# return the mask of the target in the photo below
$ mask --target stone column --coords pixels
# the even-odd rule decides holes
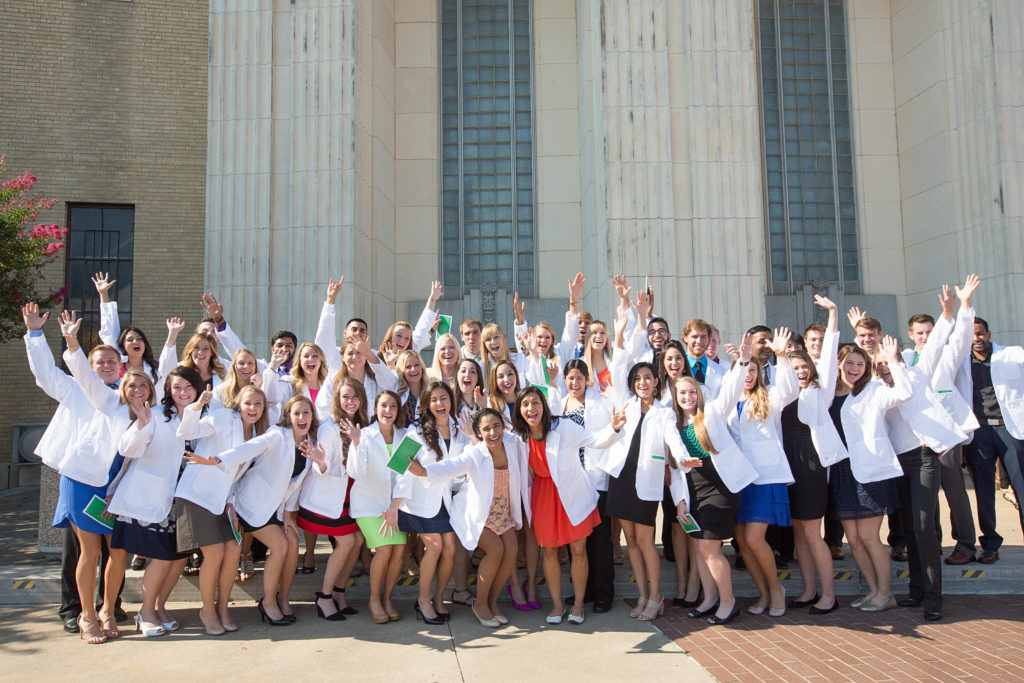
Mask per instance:
[[[584,169],[584,214],[599,222],[606,216],[606,232],[594,227],[584,240],[584,263],[606,262],[608,274],[625,273],[639,289],[647,276],[656,290],[656,311],[679,326],[690,317],[705,317],[723,328],[723,336],[730,338],[764,316],[765,270],[762,178],[754,3],[730,4],[728,10],[712,0],[616,2],[612,0],[593,0],[580,10],[581,109],[592,117],[593,146],[588,125],[580,126],[585,160],[592,151],[595,169]],[[602,293],[600,304],[611,301]]]
[[[210,32],[206,289],[215,291],[225,306],[227,318],[242,338],[257,351],[266,354],[270,334],[277,329],[293,329],[301,338],[313,334],[327,280],[353,270],[354,180],[355,156],[354,133],[354,0],[257,0],[241,3],[214,0],[210,6]],[[351,289],[338,300],[344,310],[351,310]]]

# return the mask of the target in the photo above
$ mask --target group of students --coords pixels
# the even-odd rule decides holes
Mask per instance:
[[[391,597],[409,548],[419,557],[419,593],[414,613],[430,625],[449,619],[445,593],[454,576],[451,602],[469,605],[482,627],[497,628],[509,622],[498,598],[506,591],[515,610],[540,609],[536,579],[539,562],[552,602],[546,623],[583,623],[585,601],[598,613],[613,608],[615,545],[623,532],[640,599],[628,615],[645,622],[665,610],[655,532],[658,509],[663,509],[664,542],[674,551],[679,586],[673,603],[711,624],[725,624],[740,612],[722,542],[733,538],[760,594],[747,612],[780,617],[789,606],[822,615],[838,608],[822,525],[827,510],[840,521],[869,592],[851,605],[867,612],[894,608],[888,555],[879,536],[883,516],[900,511],[910,555],[910,595],[899,604],[924,606],[925,619],[941,618],[941,549],[937,527],[939,459],[984,425],[1006,446],[981,453],[971,471],[1001,459],[1016,493],[1021,480],[1024,349],[992,347],[970,303],[979,279],[941,293],[942,315],[905,356],[874,320],[851,308],[857,343],[839,348],[838,310],[830,299],[815,297],[829,319],[800,335],[756,325],[720,357],[717,330],[702,319],[689,320],[675,341],[664,318],[652,315],[653,293],[632,291],[623,277],[612,278],[619,304],[611,327],[578,308],[585,282],[581,273],[569,282],[569,306],[560,336],[544,321],[531,327],[516,296],[514,348],[500,326],[467,318],[458,332],[434,335],[443,288],[435,281],[418,323],[394,322],[377,348],[371,348],[364,319],[349,319],[338,345],[335,300],[345,280],[330,281],[314,341],[300,343],[291,331],[274,334],[270,360],[258,359],[226,324],[223,308],[211,294],[202,298],[207,313],[177,358],[177,338],[185,323],[173,317],[158,361],[143,331],[133,326],[121,331],[106,274],[93,278],[101,299],[101,342],[86,355],[78,344],[79,318],[66,310],[59,319],[70,377],[57,367],[41,329],[48,318],[33,303],[23,307],[29,363],[38,385],[60,405],[36,452],[62,475],[54,526],[69,528],[65,552],[78,598],[71,628],[92,644],[118,637],[118,598],[129,552],[148,558],[135,624],[148,637],[180,628],[165,605],[190,555],[200,553],[201,622],[210,636],[238,629],[227,606],[237,572],[252,573],[251,538],[267,547],[259,615],[274,627],[296,621],[290,593],[304,534],[308,557],[320,534],[333,544],[314,601],[317,616],[337,622],[357,612],[345,599],[345,588],[364,547],[370,551],[368,613],[379,625],[401,618]],[[787,600],[766,535],[770,526],[792,527],[805,590]],[[468,558],[481,551],[475,597],[467,589]],[[572,596],[562,596],[560,551],[569,555]],[[102,606],[95,608],[96,566],[102,554]],[[429,368],[419,351],[434,344]],[[959,384],[965,371],[974,389]]]

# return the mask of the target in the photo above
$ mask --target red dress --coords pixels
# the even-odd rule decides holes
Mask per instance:
[[[558,547],[589,536],[592,530],[600,524],[600,515],[596,507],[579,525],[572,525],[563,506],[556,486],[552,479],[546,456],[546,442],[529,439],[529,465],[534,474],[532,489],[532,500],[533,532],[540,547]]]

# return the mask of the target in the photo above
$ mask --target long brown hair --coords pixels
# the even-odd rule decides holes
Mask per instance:
[[[806,351],[802,350],[794,350],[788,354],[791,361],[795,359],[802,359],[808,366],[809,372],[808,386],[820,387],[820,384],[816,366],[814,361]]]
[[[486,392],[485,377],[481,368],[480,364],[473,359],[467,359],[465,358],[459,361],[456,372],[456,380],[454,389],[453,389],[456,400],[456,404],[453,408],[454,415],[460,414],[463,408],[468,405],[467,398],[462,392],[461,388],[458,381],[458,375],[463,365],[467,363],[471,364],[474,368],[477,375],[477,385],[482,391]]]
[[[350,346],[355,347],[355,342],[347,338],[340,347],[339,351],[342,361],[341,366],[334,378],[334,383],[339,384],[344,379],[349,377],[347,364],[343,361],[345,352]],[[364,359],[364,371],[365,375],[375,380],[375,375],[369,362]]]
[[[307,438],[314,443],[316,442],[318,428],[320,424],[313,401],[308,396],[302,395],[295,395],[284,405],[281,419],[278,426],[286,428],[292,428],[290,414],[290,410],[295,404],[305,402],[309,407],[312,415]]]
[[[440,460],[444,456],[440,445],[440,440],[436,418],[429,409],[430,395],[437,390],[444,390],[450,400],[449,416],[455,408],[456,403],[454,393],[450,387],[442,381],[435,380],[427,384],[421,395],[418,407],[417,423],[424,440],[429,448],[435,452]]]
[[[855,353],[861,356],[865,362],[865,373],[851,387],[850,394],[857,396],[868,384],[871,381],[873,373],[873,363],[871,357],[864,349],[852,344],[849,344],[842,347],[839,352],[837,361],[840,375],[845,383],[846,381],[842,373],[842,367],[845,360],[851,353]]]
[[[367,413],[367,397],[364,386],[354,378],[346,377],[339,383],[335,385],[332,397],[332,417],[335,423],[339,425],[343,419],[347,419],[355,425],[362,428],[370,423]],[[359,406],[353,416],[348,416],[341,407],[340,398],[340,391],[347,386],[354,390],[359,401]],[[351,440],[347,434],[341,431],[340,435],[342,446],[342,463],[347,465],[347,454]]]
[[[505,365],[509,366],[515,374],[516,378],[516,383],[514,393],[518,394],[520,390],[520,384],[521,380],[518,372],[514,364],[509,360],[502,360],[495,364],[490,373],[488,380],[488,405],[502,413],[506,405],[502,392],[497,388],[497,373],[500,368]]]
[[[717,454],[706,427],[704,410],[705,406],[702,389],[697,381],[691,376],[687,375],[679,378],[676,382],[674,390],[678,390],[680,385],[686,383],[691,385],[695,388],[697,396],[696,411],[690,422],[692,424],[695,438],[703,450],[710,454]],[[676,418],[676,426],[681,434],[686,425],[686,417],[675,396],[673,396],[672,403]],[[672,465],[678,466],[673,459]]]
[[[750,365],[756,367],[757,373],[754,387],[749,392],[744,410],[752,418],[764,422],[767,418],[770,412],[769,393],[764,381],[763,369],[756,360],[751,360]],[[738,361],[733,360],[733,366]]]

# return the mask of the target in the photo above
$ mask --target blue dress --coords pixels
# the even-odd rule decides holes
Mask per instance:
[[[86,532],[100,534],[111,534],[112,529],[103,525],[86,515],[84,511],[95,495],[104,500],[107,496],[107,490],[110,484],[121,469],[124,459],[122,455],[118,453],[115,457],[109,470],[107,482],[101,486],[91,486],[74,480],[62,475],[59,484],[59,497],[55,511],[53,523],[54,528],[66,528],[72,525]]]
[[[790,502],[787,485],[782,483],[762,484],[755,484],[751,483],[739,492],[740,497],[736,520],[736,524],[757,523],[782,526],[791,526]],[[742,414],[746,401],[740,401],[737,406],[737,413]]]

